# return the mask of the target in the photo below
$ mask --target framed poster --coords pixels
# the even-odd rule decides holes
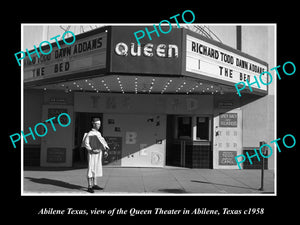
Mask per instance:
[[[222,127],[237,127],[237,123],[238,117],[237,113],[225,113],[218,116],[220,117],[219,122],[219,126]]]
[[[236,165],[235,157],[237,156],[237,151],[219,151],[219,165]]]
[[[66,148],[62,148],[52,147],[51,148],[47,148],[47,162],[50,163],[65,163],[66,161]]]

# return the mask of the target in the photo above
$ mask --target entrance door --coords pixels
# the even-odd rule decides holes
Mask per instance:
[[[214,136],[213,159],[213,168],[227,169],[239,169],[235,160],[235,156],[242,154],[242,111],[239,109],[235,109],[230,111],[226,112],[220,114],[214,118]]]
[[[73,130],[72,128],[74,123],[73,118],[73,106],[57,105],[44,105],[42,111],[42,121],[48,120],[53,117],[57,117],[53,120],[53,124],[56,130],[55,132],[50,122],[46,122],[48,132],[45,136],[41,138],[41,167],[71,167],[72,165]],[[58,123],[57,118],[61,113],[66,113],[70,116],[71,120],[70,126],[63,127]],[[60,121],[63,124],[67,124],[69,119],[65,116],[61,116]]]
[[[192,130],[193,132],[192,125],[192,116],[178,116],[168,115],[167,124],[167,158],[166,163],[167,161],[167,165],[174,166],[178,166],[185,167],[186,165],[186,150],[187,144],[192,142]]]

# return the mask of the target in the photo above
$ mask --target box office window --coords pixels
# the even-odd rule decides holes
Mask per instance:
[[[174,136],[177,139],[182,139],[198,141],[210,141],[210,133],[211,135],[210,128],[210,118],[207,116],[177,116],[175,121],[176,125]]]
[[[209,140],[209,117],[197,117],[196,120],[196,140],[210,141]]]

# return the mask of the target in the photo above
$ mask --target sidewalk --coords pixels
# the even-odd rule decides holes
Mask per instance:
[[[264,175],[264,191],[259,191],[261,179],[261,170],[233,170],[193,169],[176,167],[154,168],[138,168],[104,167],[103,172],[104,176],[98,179],[98,184],[104,190],[95,190],[94,194],[87,193],[86,169],[63,168],[59,169],[35,168],[28,168],[24,170],[23,189],[23,195],[42,195],[46,194],[57,195],[112,195],[116,194],[131,195],[178,195],[182,194],[186,195],[205,194],[213,195],[232,194],[274,194],[274,170],[265,170]]]

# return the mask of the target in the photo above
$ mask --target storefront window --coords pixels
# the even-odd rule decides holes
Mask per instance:
[[[207,117],[197,117],[196,120],[196,139],[199,140],[203,140],[208,141],[209,139],[209,118]]]
[[[180,139],[191,139],[192,137],[192,118],[190,117],[184,116],[186,117],[177,117],[177,138]]]

